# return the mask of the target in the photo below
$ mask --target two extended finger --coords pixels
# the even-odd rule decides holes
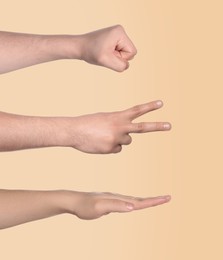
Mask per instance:
[[[168,122],[149,122],[131,123],[131,122],[127,125],[126,129],[126,133],[142,133],[158,131],[166,131],[171,129],[171,124]],[[148,103],[135,106],[129,109],[123,111],[124,116],[128,118],[131,121],[147,113],[158,109],[162,107],[164,103],[160,100],[156,100]]]

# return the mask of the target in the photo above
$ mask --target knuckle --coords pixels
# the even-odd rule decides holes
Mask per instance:
[[[122,150],[122,146],[121,145],[117,147],[113,150],[114,155],[115,154],[120,153]]]
[[[135,47],[133,51],[134,55],[135,56],[138,52],[138,51]]]
[[[113,27],[120,30],[123,30],[124,29],[122,25],[120,24],[118,24]]]
[[[121,24],[117,24],[109,28],[110,29],[110,33],[113,34],[117,34],[115,33],[122,34],[123,34],[124,30],[124,28]]]
[[[144,129],[144,123],[141,122],[136,124],[137,130],[140,134],[141,131],[142,133]]]
[[[110,192],[103,192],[104,195],[109,196],[114,195]]]
[[[158,130],[163,130],[163,124],[159,122],[156,122],[155,125],[155,129]]]
[[[132,138],[130,136],[129,143],[127,144],[131,144],[132,142]]]
[[[130,48],[131,52],[131,58],[135,58],[134,57],[137,53],[138,52],[135,46],[133,46]]]
[[[129,136],[128,144],[131,144],[132,142],[132,138],[133,137]]]
[[[121,72],[120,73],[125,71],[124,67],[120,67],[115,69],[117,72]]]
[[[119,66],[117,66],[116,71],[118,72],[122,72],[126,70],[127,68],[128,70],[129,64],[128,63],[123,61],[124,62],[120,62]]]

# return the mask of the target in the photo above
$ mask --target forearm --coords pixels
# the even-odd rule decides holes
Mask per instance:
[[[139,210],[160,205],[170,201],[170,196],[163,196],[147,198],[142,198],[110,193],[66,191],[59,190],[57,191],[32,191],[10,190],[0,190],[0,229],[3,229],[28,222],[46,218],[60,214],[67,213],[74,215],[81,219],[90,220],[99,218],[110,213],[119,212],[130,212],[134,210]]]
[[[55,215],[62,214],[67,212],[67,191],[33,191],[11,190],[0,190],[0,229],[2,229],[32,221],[50,217]]]
[[[0,151],[10,151],[26,149],[46,147],[62,146],[66,146],[66,133],[65,135],[66,122],[69,121],[69,118],[57,117],[43,117],[23,116],[11,114],[0,112]]]
[[[144,133],[156,131],[167,131],[171,129],[170,123],[166,122],[146,122],[132,123],[133,120],[142,115],[162,107],[162,102],[158,100],[144,104],[139,105],[122,111],[103,113],[98,113],[74,117],[39,117],[14,115],[0,112],[0,151],[10,151],[23,149],[58,146],[67,147],[71,147],[87,153],[95,153],[99,154],[114,153],[120,152],[122,148],[122,145],[128,145],[132,143],[131,133]]]
[[[5,32],[0,32],[0,74],[26,67],[45,62],[61,59],[80,59],[92,64],[106,67],[119,72],[126,70],[129,66],[129,61],[136,55],[136,48],[126,34],[123,27],[119,25],[117,25],[81,35],[40,35]]]
[[[81,57],[80,49],[82,44],[82,36],[60,35],[40,35],[28,34],[5,32],[0,32],[0,74],[41,63],[61,59],[80,59]]]

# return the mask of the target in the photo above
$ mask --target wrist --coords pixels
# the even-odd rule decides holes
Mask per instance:
[[[24,132],[29,132],[22,138],[24,139],[23,143],[24,147],[23,148],[55,147],[71,147],[75,148],[76,133],[75,131],[76,127],[74,126],[75,118],[73,117],[30,117],[27,127],[24,127]],[[29,129],[29,131],[26,130]]]
[[[27,147],[23,147],[26,148],[32,148],[51,147],[66,146],[66,138],[67,140],[66,134],[64,130],[64,126],[66,125],[66,119],[62,117],[30,117],[30,118],[29,122],[25,128],[26,131],[30,125],[30,128],[26,137],[27,143]],[[26,142],[24,139],[24,144],[26,144]]]
[[[51,204],[52,206],[55,210],[56,214],[63,214],[68,213],[68,200],[69,196],[68,191],[64,190],[57,190],[53,191],[48,191],[50,194],[51,200]]]
[[[71,131],[72,123],[69,122],[74,118],[64,117],[37,117],[35,121],[36,121],[36,129],[40,129],[40,133],[36,135],[40,137],[41,138],[35,138],[39,140],[39,142],[36,147],[70,147],[72,146],[71,142],[72,138],[71,134],[72,130]]]
[[[65,36],[64,41],[65,39],[64,45],[64,49],[65,59],[76,59],[83,60],[83,51],[85,39],[84,41],[84,35],[67,35],[69,36]]]
[[[50,60],[69,59],[82,59],[82,53],[83,39],[82,35],[47,35],[45,36],[41,36],[43,43],[44,48],[43,46],[44,51],[46,51],[50,57],[49,58]]]
[[[66,190],[60,190],[56,191],[55,201],[57,210],[62,214],[75,214],[75,211],[78,197],[77,195],[78,193],[74,191]]]
[[[75,117],[59,117],[61,118],[57,118],[57,123],[55,126],[54,143],[56,146],[67,147],[71,147],[77,149],[78,145],[78,139],[80,138],[80,134],[78,132],[79,125],[77,122],[77,118]]]

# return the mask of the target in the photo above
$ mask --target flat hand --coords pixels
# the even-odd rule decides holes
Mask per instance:
[[[129,60],[133,59],[137,52],[135,47],[125,32],[122,26],[118,25],[99,30],[83,35],[81,60],[82,59],[89,63],[106,67],[116,71],[121,72],[125,70],[129,67]]]
[[[66,127],[68,137],[66,143],[68,144],[65,146],[70,146],[75,148],[83,152],[90,153],[99,153],[103,154],[110,153],[119,153],[122,149],[122,145],[129,145],[132,141],[132,137],[128,134],[135,133],[144,133],[156,131],[164,131],[172,129],[170,123],[162,122],[147,122],[133,123],[132,121],[137,118],[147,113],[162,107],[162,101],[154,101],[149,103],[136,106],[132,108],[123,111],[107,113],[100,113],[72,118],[70,119],[69,123]]]
[[[110,193],[92,193],[76,192],[72,195],[74,195],[74,201],[70,200],[70,204],[68,212],[69,213],[73,214],[82,219],[88,220],[100,218],[100,217],[108,214],[117,212],[120,213],[130,212],[135,210],[139,210],[160,205],[169,202],[171,198],[169,195],[165,196],[156,197],[148,198],[144,198],[132,197],[118,194]]]

